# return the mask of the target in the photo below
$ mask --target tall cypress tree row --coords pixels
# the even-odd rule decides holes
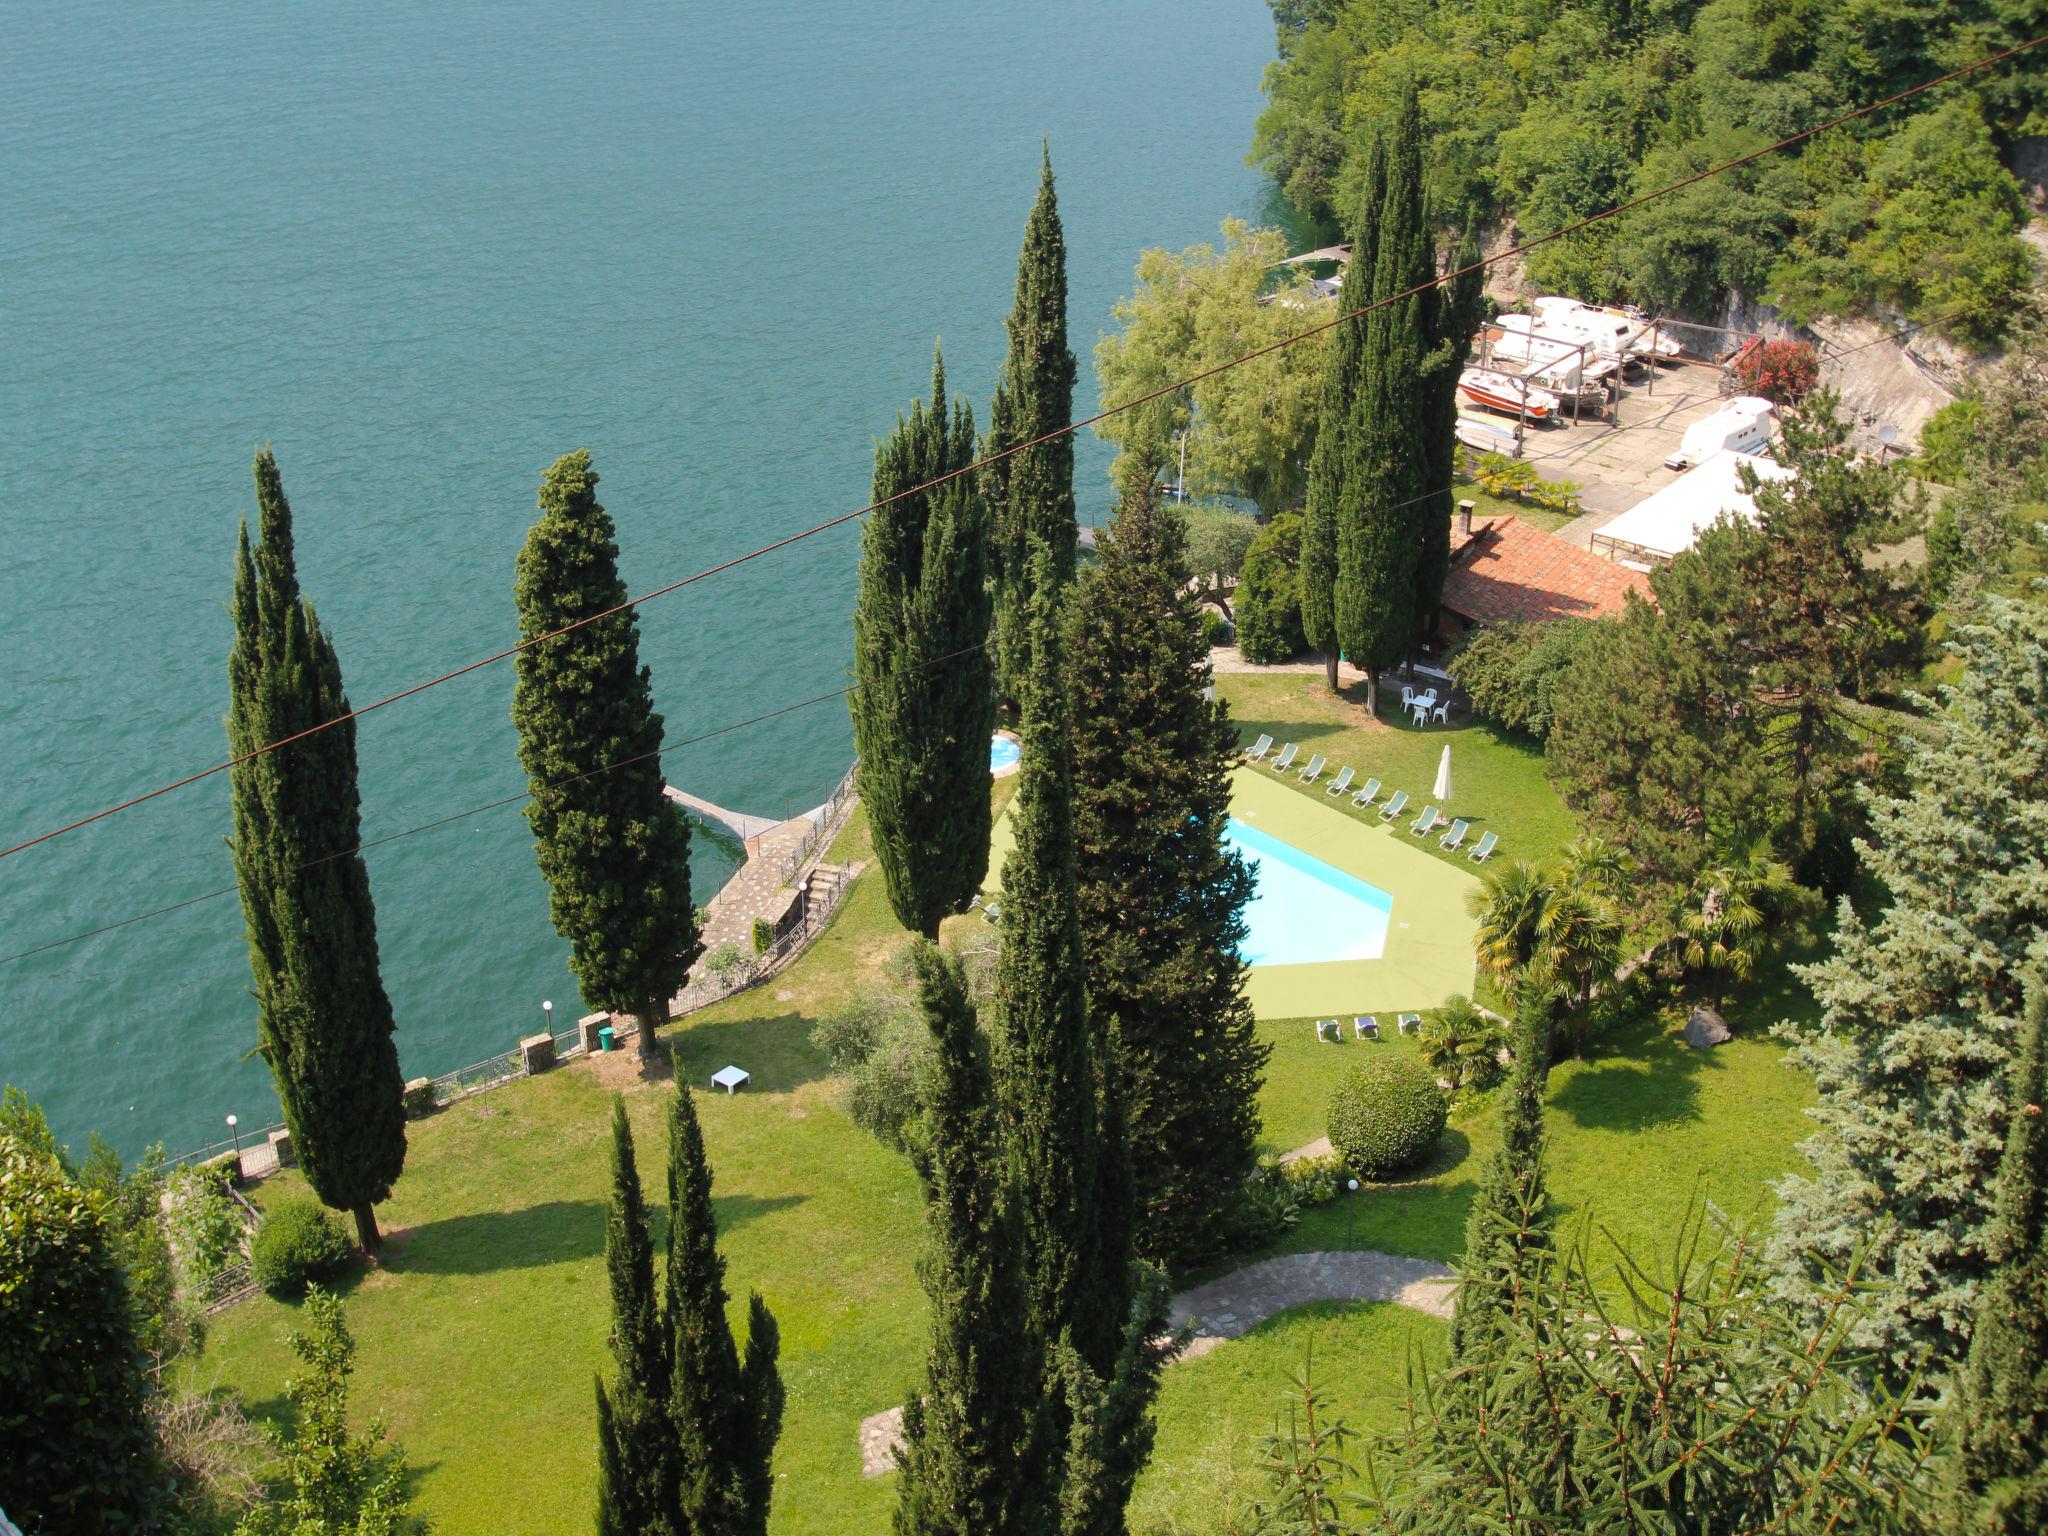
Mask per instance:
[[[2027,1010],[2011,1088],[2012,1119],[1998,1182],[1996,1216],[1991,1245],[1997,1267],[1982,1291],[1967,1364],[1952,1412],[1958,1429],[1949,1531],[2014,1536],[2048,1530],[2048,1037],[2048,982],[2036,976],[2028,988]]]
[[[653,1269],[653,1250],[624,1099],[615,1094],[611,1159],[612,1191],[605,1232],[605,1252],[612,1306],[611,1348],[618,1365],[618,1379],[611,1389],[598,1381],[599,1477],[597,1528],[600,1536],[674,1536],[678,1479],[678,1443],[668,1416],[671,1387],[669,1340],[658,1311]]]
[[[986,745],[994,724],[993,663],[989,654],[988,533],[984,505],[973,477],[963,474],[943,485],[878,507],[864,528],[859,594],[854,616],[856,687],[849,697],[858,760],[857,781],[892,908],[904,926],[935,940],[943,917],[964,907],[987,873],[990,798]],[[961,403],[948,418],[943,361],[935,354],[931,407],[914,401],[909,417],[877,449],[872,495],[877,502],[966,467],[975,457],[972,413]]]
[[[1097,544],[1098,559],[1076,584],[1067,642],[1073,730],[1077,889],[1095,1037],[1117,1039],[1116,1099],[1135,1188],[1137,1251],[1161,1262],[1186,1262],[1219,1250],[1226,1212],[1255,1163],[1258,1091],[1267,1050],[1256,1041],[1239,950],[1253,877],[1224,840],[1237,742],[1225,703],[1205,698],[1207,649],[1189,580],[1182,521],[1144,487],[1133,490]]]
[[[1550,1210],[1544,1167],[1544,1100],[1550,1057],[1550,997],[1541,987],[1524,987],[1516,1012],[1515,1059],[1502,1110],[1501,1141],[1484,1170],[1468,1217],[1450,1336],[1452,1363],[1472,1364],[1484,1359],[1496,1321],[1514,1308],[1533,1274],[1532,1259],[1549,1245]]]
[[[777,1365],[779,1338],[772,1319],[758,1295],[750,1297],[750,1335],[744,1364],[727,1323],[723,1257],[719,1256],[709,1168],[690,1090],[679,1067],[670,1118],[668,1262],[664,1290],[664,1322],[671,1362],[670,1421],[679,1446],[678,1531],[695,1536],[757,1536],[766,1529],[772,1488],[772,1453],[780,1431],[783,1396]]]
[[[362,858],[354,725],[345,721],[293,745],[240,763],[230,770],[234,821],[233,856],[249,942],[261,1051],[269,1063],[299,1163],[315,1193],[329,1206],[352,1214],[365,1251],[381,1243],[372,1207],[388,1195],[402,1168],[407,1144],[392,1011],[381,982],[374,906]],[[349,713],[338,656],[297,583],[291,513],[274,457],[266,448],[254,460],[261,544],[252,551],[245,524],[240,532],[232,604],[236,636],[229,660],[228,743],[236,758]]]
[[[925,943],[914,951],[921,1005],[936,1048],[927,1126],[931,1155],[924,1172],[930,1242],[920,1272],[933,1312],[924,1388],[905,1405],[899,1495],[894,1527],[899,1536],[1021,1536],[1046,1530],[1051,1513],[1037,1469],[1045,1448],[1032,1439],[1044,1429],[1040,1414],[1043,1362],[1030,1327],[1013,1186],[994,1131],[990,1075],[958,963]]]
[[[1301,540],[1299,591],[1303,630],[1309,644],[1325,654],[1327,686],[1338,689],[1339,642],[1335,607],[1339,565],[1339,529],[1349,521],[1356,475],[1355,408],[1368,317],[1348,320],[1335,329],[1326,356],[1317,433],[1312,453]],[[1352,250],[1339,292],[1339,313],[1349,315],[1369,305],[1374,280],[1380,205],[1384,200],[1386,171],[1384,142],[1375,137],[1352,229]]]
[[[664,723],[652,704],[649,671],[639,664],[637,611],[611,612],[629,597],[618,571],[614,524],[593,494],[599,480],[586,450],[563,455],[544,475],[539,494],[540,513],[518,558],[515,591],[522,641],[531,641],[602,612],[609,615],[519,653],[512,713],[532,796],[526,809],[542,873],[549,883],[552,922],[571,945],[571,965],[589,1007],[640,1016],[639,1047],[643,1058],[701,946],[690,892],[688,823],[680,807],[665,797],[659,758]]]
[[[1015,842],[1003,869],[1002,941],[995,982],[1001,1052],[998,1065],[1006,1138],[1017,1171],[1030,1314],[1048,1345],[1069,1337],[1093,1370],[1106,1372],[1115,1357],[1129,1303],[1119,1265],[1104,1264],[1098,1203],[1098,1080],[1090,1032],[1073,832],[1073,754],[1066,698],[1065,663],[1051,555],[1040,546],[1035,550],[1028,630],[1030,664],[1023,671],[1020,783],[1010,811]]]
[[[1043,160],[1040,190],[1027,221],[1020,258],[1014,307],[1007,321],[1008,351],[996,388],[985,455],[1035,443],[991,465],[983,485],[993,521],[992,545],[998,663],[1005,697],[1020,700],[1029,649],[1030,597],[1035,580],[1034,543],[1042,544],[1050,557],[1049,581],[1062,589],[1074,576],[1078,536],[1074,507],[1072,434],[1035,441],[1070,424],[1077,364],[1068,344],[1065,248],[1047,149]]]

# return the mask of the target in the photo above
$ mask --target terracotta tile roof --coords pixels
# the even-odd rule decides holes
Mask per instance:
[[[1644,574],[1600,557],[1510,516],[1501,516],[1476,526],[1469,540],[1453,536],[1452,566],[1445,583],[1442,606],[1467,619],[1489,624],[1517,621],[1538,622],[1569,617],[1597,617],[1621,613],[1629,589],[1649,596],[1648,580]]]

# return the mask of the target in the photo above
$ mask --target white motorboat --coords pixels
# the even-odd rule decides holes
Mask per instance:
[[[1530,384],[1527,380],[1490,369],[1468,368],[1460,374],[1459,389],[1465,399],[1480,406],[1537,421],[1546,421],[1553,417],[1560,405],[1556,395]]]

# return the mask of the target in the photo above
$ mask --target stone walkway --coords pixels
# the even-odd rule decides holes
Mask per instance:
[[[1194,1335],[1173,1363],[1201,1357],[1283,1311],[1320,1301],[1368,1301],[1399,1304],[1445,1320],[1451,1316],[1454,1278],[1450,1268],[1428,1261],[1373,1250],[1307,1252],[1259,1261],[1174,1297],[1169,1315],[1174,1328],[1192,1324]],[[898,1406],[863,1419],[858,1433],[863,1475],[876,1478],[894,1469],[901,1444],[902,1407]]]

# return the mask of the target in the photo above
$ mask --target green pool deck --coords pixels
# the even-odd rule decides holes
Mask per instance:
[[[1466,914],[1465,895],[1479,884],[1478,876],[1431,854],[1408,829],[1422,808],[1417,802],[1395,823],[1364,822],[1344,813],[1319,787],[1309,791],[1263,767],[1244,766],[1233,775],[1232,813],[1239,819],[1386,892],[1393,899],[1384,952],[1379,959],[1252,967],[1246,990],[1258,1017],[1274,1019],[1422,1010],[1458,993],[1471,994],[1475,979],[1474,920]],[[1013,835],[1007,811],[994,827],[986,891],[997,893]]]

